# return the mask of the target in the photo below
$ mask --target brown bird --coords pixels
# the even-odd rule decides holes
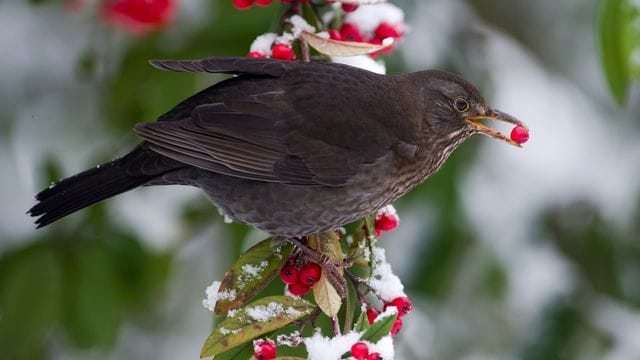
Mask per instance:
[[[513,117],[490,108],[474,86],[457,75],[433,70],[400,75],[381,75],[345,65],[310,62],[290,62],[267,59],[237,58],[213,58],[199,61],[151,61],[154,66],[163,70],[235,74],[239,76],[220,82],[181,102],[155,122],[136,124],[135,131],[145,140],[123,157],[62,180],[36,195],[37,204],[29,210],[39,228],[92,204],[143,185],[187,184],[201,188],[221,211],[235,221],[252,225],[269,233],[290,238],[322,232],[356,220],[392,202],[418,185],[439,169],[454,149],[473,134],[482,133],[517,146],[516,142],[479,122],[484,119],[503,121],[527,127]]]

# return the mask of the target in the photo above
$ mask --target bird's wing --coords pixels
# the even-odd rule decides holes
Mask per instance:
[[[295,62],[281,61],[270,59],[251,58],[241,57],[220,57],[200,60],[151,60],[150,64],[159,69],[164,70],[182,72],[201,72],[216,73],[239,74],[279,77],[298,64]]]
[[[138,124],[134,130],[151,145],[151,149],[180,162],[211,171],[242,178],[271,182],[277,182],[300,186],[343,186],[358,170],[360,165],[374,163],[380,154],[366,153],[317,139],[309,132],[287,125],[296,122],[302,122],[304,115],[284,106],[274,106],[282,92],[274,91],[221,102],[200,105],[194,108],[190,117],[180,120]]]

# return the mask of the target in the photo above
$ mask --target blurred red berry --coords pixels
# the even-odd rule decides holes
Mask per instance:
[[[280,277],[284,283],[289,284],[294,284],[298,282],[299,280],[299,271],[295,264],[291,263],[286,263],[283,267],[280,272]]]
[[[400,37],[401,37],[401,33],[392,25],[388,23],[384,22],[381,22],[375,30],[375,37],[382,40],[389,37],[396,39]]]
[[[524,143],[528,141],[529,137],[529,133],[528,129],[522,126],[517,126],[512,129],[510,136],[510,138],[514,141],[518,143]]]
[[[276,344],[272,341],[259,340],[254,345],[254,355],[255,359],[260,360],[270,360],[276,358],[277,350]]]
[[[294,296],[302,296],[306,294],[310,289],[311,288],[307,285],[302,283],[295,283],[291,284],[288,284],[287,288],[290,294]]]
[[[341,41],[342,40],[342,36],[340,32],[338,30],[334,29],[327,30],[330,37],[330,39],[335,40]]]
[[[353,344],[351,348],[351,354],[354,359],[359,360],[364,360],[368,357],[369,353],[369,351],[367,345],[363,342],[358,342],[354,344]]]
[[[374,308],[369,308],[366,313],[366,314],[369,324],[373,324],[375,321],[375,320],[380,313],[380,311]]]
[[[254,0],[255,4],[259,6],[267,6],[271,4],[272,2],[272,0]]]
[[[251,52],[247,54],[247,57],[254,58],[265,58],[267,57],[263,54],[259,52],[255,51],[256,52]]]
[[[352,12],[356,10],[359,6],[358,4],[342,3],[342,10],[346,12]]]
[[[402,317],[412,311],[412,302],[406,297],[398,297],[387,303],[385,303],[384,307],[385,311],[389,306],[393,306],[397,308],[399,317]]]
[[[346,41],[350,41],[361,42],[364,40],[359,29],[356,25],[349,23],[344,23],[340,29],[340,34],[342,38],[341,40]]]
[[[272,58],[282,60],[286,60],[291,61],[295,59],[295,56],[293,50],[289,45],[281,43],[274,45],[272,49]]]
[[[377,352],[369,354],[366,360],[381,360],[381,356],[380,353]]]
[[[241,10],[245,10],[250,9],[254,2],[254,0],[232,0],[233,5],[236,9]]]
[[[109,23],[117,27],[121,27],[134,34],[141,35],[164,27],[171,23],[175,18],[177,7],[176,0],[108,0],[104,2],[102,10],[103,17]]]
[[[399,223],[399,219],[396,214],[384,213],[378,213],[375,220],[374,225],[377,237],[378,235],[379,237],[382,231],[392,231],[396,229]]]
[[[320,266],[316,263],[307,263],[300,269],[299,274],[299,281],[304,284],[308,286],[312,286],[320,279],[322,270]]]
[[[394,336],[399,333],[403,325],[403,322],[401,318],[399,316],[394,323],[390,331],[390,333],[393,337]]]

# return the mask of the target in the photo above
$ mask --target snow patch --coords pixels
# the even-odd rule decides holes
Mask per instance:
[[[271,56],[271,48],[273,44],[277,37],[278,37],[276,33],[264,33],[266,34],[259,35],[252,43],[250,47],[250,52],[257,52],[266,56],[269,57]]]
[[[245,309],[246,314],[254,320],[261,322],[265,322],[271,319],[281,315],[285,314],[289,317],[298,317],[301,312],[292,307],[287,307],[286,310],[282,304],[272,302],[267,305],[260,305],[253,307],[249,307]]]
[[[367,281],[368,285],[372,287],[380,296],[384,301],[390,301],[397,297],[406,296],[404,292],[404,287],[400,280],[392,271],[391,266],[386,260],[385,249],[378,247],[374,247],[373,250],[374,261],[372,275]]]
[[[366,55],[359,55],[355,56],[344,57],[336,56],[331,56],[331,62],[336,63],[344,64],[356,67],[376,73],[381,74],[386,74],[386,66],[383,60],[373,60],[370,56]]]
[[[202,301],[203,306],[210,311],[214,311],[215,306],[218,300],[233,300],[236,298],[236,294],[235,290],[226,290],[220,293],[219,290],[221,283],[220,281],[214,281],[211,285],[207,287],[205,291],[207,298]]]
[[[371,37],[380,23],[385,22],[395,26],[401,27],[404,33],[405,28],[404,23],[404,13],[402,9],[390,3],[382,3],[373,5],[361,6],[355,11],[348,14],[345,19],[345,22],[355,24],[366,37]]]
[[[358,342],[362,334],[357,332],[350,332],[346,334],[333,337],[334,338],[323,337],[318,328],[313,336],[303,339],[308,353],[308,360],[336,360],[341,359],[342,355],[349,351],[351,347],[354,343]]]

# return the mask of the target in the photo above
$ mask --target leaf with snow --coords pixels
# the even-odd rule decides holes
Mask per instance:
[[[239,345],[265,334],[282,328],[292,322],[311,314],[316,307],[305,299],[296,299],[286,296],[270,296],[255,301],[233,312],[218,324],[206,341],[202,348],[201,357],[212,356],[226,352]]]
[[[226,273],[218,292],[234,293],[235,297],[226,297],[218,299],[215,308],[216,315],[224,315],[231,310],[235,309],[244,305],[255,295],[270,283],[277,274],[293,250],[293,246],[288,242],[269,238],[257,244],[249,249],[244,253],[240,257],[227,273]]]
[[[367,329],[361,337],[361,340],[368,341],[372,343],[376,343],[385,336],[389,335],[390,332],[397,317],[397,309],[395,312],[391,311],[387,316],[385,313],[381,314],[377,317],[375,322]]]
[[[325,314],[332,318],[337,316],[342,304],[342,299],[323,272],[318,282],[313,287],[314,298],[317,304]]]
[[[393,38],[386,38],[381,45],[362,42],[340,41],[326,38],[316,34],[308,32],[302,32],[300,36],[304,40],[312,47],[319,52],[325,55],[332,56],[351,56],[368,54],[385,49],[393,44]]]

